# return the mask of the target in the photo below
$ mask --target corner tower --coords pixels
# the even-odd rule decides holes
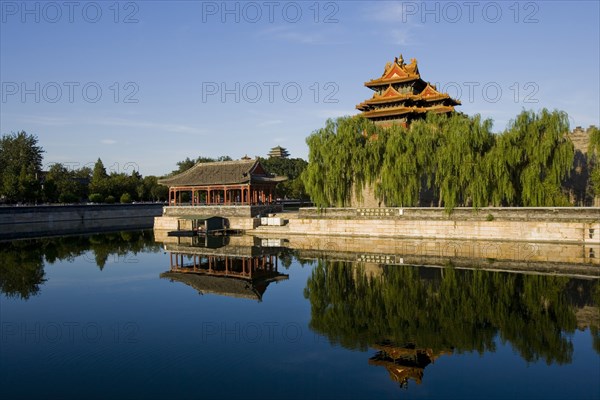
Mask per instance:
[[[451,98],[448,94],[438,92],[435,86],[421,79],[417,64],[417,60],[413,58],[409,64],[405,64],[403,56],[394,58],[394,62],[388,62],[381,77],[364,83],[365,86],[374,91],[373,97],[357,105],[357,109],[362,111],[362,115],[379,125],[386,127],[396,124],[407,127],[413,119],[424,118],[427,112],[442,113],[449,113],[454,111],[454,106],[462,104],[457,100]]]

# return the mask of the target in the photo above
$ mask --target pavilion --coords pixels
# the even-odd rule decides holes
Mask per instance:
[[[287,177],[273,175],[268,173],[257,159],[256,160],[245,158],[240,160],[203,163],[197,163],[192,168],[171,177],[160,179],[159,183],[169,187],[168,205],[172,206],[189,205],[195,206],[206,205],[251,205],[270,204],[274,202],[275,188],[278,183],[286,181]],[[188,199],[183,198],[185,192]]]

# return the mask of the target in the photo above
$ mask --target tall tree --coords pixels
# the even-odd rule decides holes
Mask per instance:
[[[90,193],[97,193],[102,195],[102,197],[106,197],[109,193],[108,182],[108,175],[101,159],[99,157],[94,166],[90,183],[89,188]]]
[[[519,177],[519,189],[522,206],[563,206],[569,204],[567,195],[561,190],[561,184],[570,172],[574,156],[574,148],[572,143],[566,136],[569,130],[568,117],[566,113],[558,111],[549,111],[544,109],[538,114],[531,111],[523,111],[511,124],[506,134],[513,147],[521,152],[516,172]]]
[[[233,159],[229,156],[224,156],[219,157],[215,159],[215,158],[200,156],[195,160],[188,158],[187,156],[185,160],[177,162],[176,165],[179,167],[168,175],[174,175],[185,171],[191,168],[197,163],[213,162],[222,161],[230,161]]]
[[[21,201],[28,202],[34,201],[39,197],[40,191],[40,186],[39,181],[41,169],[43,148],[38,145],[38,138],[23,131],[7,135],[3,135],[0,141],[0,199],[10,202],[17,202]]]

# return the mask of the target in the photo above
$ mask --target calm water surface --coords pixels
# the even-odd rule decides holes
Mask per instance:
[[[152,232],[126,232],[82,237],[68,237],[0,243],[1,336],[0,363],[0,397],[9,398],[359,398],[600,398],[600,338],[598,330],[599,280],[493,272],[299,259],[295,251],[274,247],[235,248],[236,256],[223,257],[225,246],[169,253],[153,241]]]

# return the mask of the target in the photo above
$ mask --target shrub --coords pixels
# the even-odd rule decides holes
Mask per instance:
[[[79,198],[75,195],[71,193],[61,193],[59,197],[59,202],[62,203],[74,203],[79,201]]]
[[[102,195],[98,193],[94,193],[89,195],[89,201],[95,203],[99,203],[103,202],[104,199]]]
[[[132,201],[131,195],[128,193],[123,193],[121,197],[120,198],[120,203],[131,203]]]
[[[105,202],[106,203],[111,204],[115,203],[116,200],[114,196],[110,195],[106,197]]]

